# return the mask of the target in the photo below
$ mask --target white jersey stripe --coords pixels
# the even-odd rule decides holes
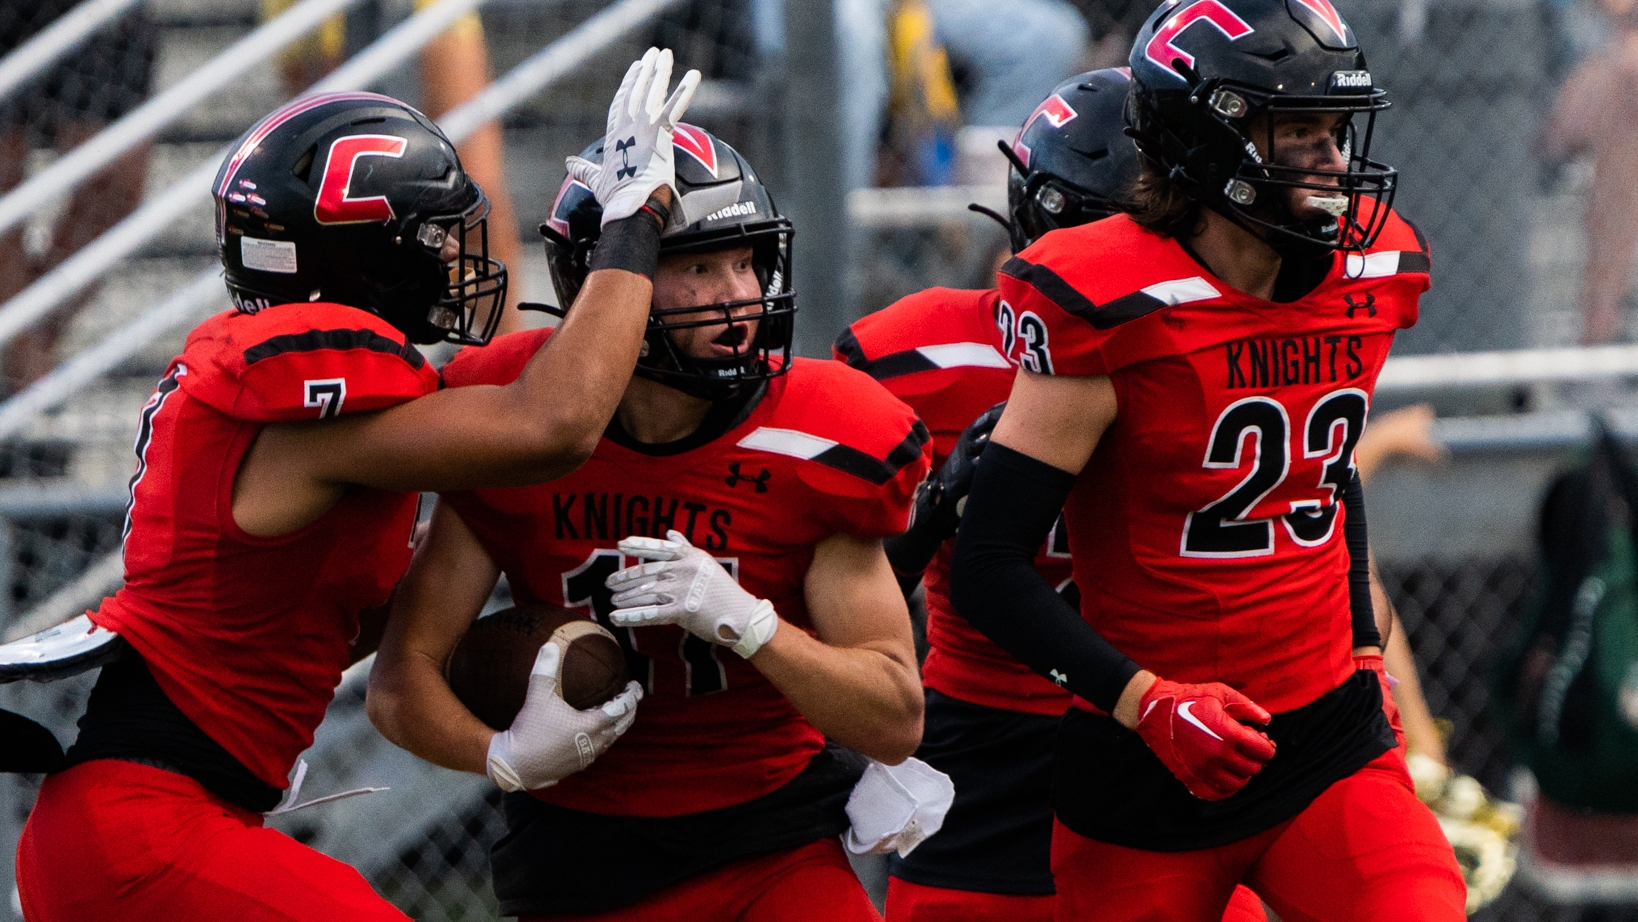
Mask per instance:
[[[737,442],[738,447],[779,454],[806,460],[810,460],[836,446],[837,442],[796,430],[770,427],[760,427]]]
[[[1219,297],[1219,291],[1200,276],[1190,278],[1174,280],[1154,284],[1143,289],[1144,293],[1170,306]]]
[[[1398,273],[1401,251],[1386,251],[1368,254],[1363,257],[1356,254],[1348,255],[1345,270],[1346,276],[1351,279],[1374,278],[1388,277]]]
[[[1012,366],[995,347],[989,344],[972,342],[953,343],[918,347],[916,351],[938,368],[972,367],[1008,369]]]

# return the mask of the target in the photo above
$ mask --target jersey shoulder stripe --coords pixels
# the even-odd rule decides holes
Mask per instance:
[[[739,447],[782,455],[815,462],[878,485],[886,484],[922,455],[922,447],[931,439],[925,426],[917,419],[908,433],[884,458],[877,458],[868,453],[820,436],[798,430],[763,426],[738,441]]]
[[[853,323],[833,343],[833,357],[881,381],[922,372],[959,368],[1011,368],[1000,349],[1000,336],[996,324],[997,291],[933,288],[912,294]]]
[[[981,368],[1010,369],[1011,365],[997,347],[987,342],[957,342],[923,346],[884,355],[874,360],[865,359],[856,349],[858,343],[850,338],[850,331],[845,331],[836,343],[836,352],[851,367],[864,372],[876,380],[882,381],[915,373],[956,368]]]
[[[1031,262],[1020,256],[1013,256],[1003,266],[999,274],[1026,284],[1055,304],[1066,313],[1096,323],[1097,305],[1076,289],[1056,272],[1043,263]]]
[[[325,350],[346,350],[359,349],[401,357],[414,369],[421,369],[426,363],[421,353],[406,341],[397,341],[370,329],[317,329],[296,333],[277,335],[245,350],[244,361],[246,366],[281,355],[292,353]]]
[[[277,305],[254,313],[228,311],[206,320],[190,334],[180,359],[190,371],[180,385],[189,396],[233,418],[263,423],[326,418],[393,406],[437,390],[438,375],[402,332],[371,312],[332,302]]]

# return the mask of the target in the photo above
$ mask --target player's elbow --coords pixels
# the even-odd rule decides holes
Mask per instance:
[[[521,455],[525,458],[530,481],[537,482],[554,479],[571,473],[591,458],[608,424],[607,418],[565,408],[558,412],[529,417],[521,423]]]
[[[912,756],[920,746],[924,730],[921,700],[918,693],[912,713],[906,713],[901,718],[887,722],[878,727],[868,745],[858,749],[862,754],[888,765],[897,765]]]
[[[378,660],[371,672],[367,688],[366,701],[366,712],[371,722],[385,739],[404,748],[403,719],[407,709],[404,695],[395,670],[386,667]]]

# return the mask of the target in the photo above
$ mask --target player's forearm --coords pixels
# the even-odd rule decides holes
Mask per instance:
[[[1108,712],[1112,712],[1140,667],[1105,640],[1072,609],[1034,566],[1034,556],[1056,520],[1074,482],[1073,475],[1000,444],[991,443],[977,472],[957,539],[951,569],[951,601],[957,612],[1013,657]]]
[[[494,731],[473,716],[451,691],[439,665],[422,655],[412,653],[377,662],[371,673],[366,705],[371,721],[386,739],[422,759],[449,769],[485,774],[488,747]]]
[[[887,649],[893,645],[868,643],[855,647],[830,646],[789,623],[783,623],[770,640],[750,660],[808,721],[833,741],[882,762],[895,765],[914,753],[922,736],[923,695],[913,656],[906,662],[902,652]]]

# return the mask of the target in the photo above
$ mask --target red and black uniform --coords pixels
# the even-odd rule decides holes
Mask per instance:
[[[450,493],[444,496],[506,575],[515,599],[578,607],[614,630],[646,695],[631,729],[591,767],[545,789],[506,798],[509,831],[493,852],[495,882],[503,913],[527,916],[612,911],[650,897],[664,907],[677,885],[760,855],[806,847],[847,828],[842,809],[858,770],[826,750],[823,737],[756,668],[725,648],[696,638],[675,626],[612,628],[608,575],[635,562],[618,552],[617,541],[631,535],[662,537],[672,528],[718,558],[749,592],[772,602],[784,621],[809,630],[803,584],[817,544],[838,533],[879,540],[904,530],[914,488],[927,469],[927,433],[912,412],[863,375],[831,362],[800,361],[749,399],[717,403],[697,434],[668,445],[643,445],[613,423],[590,460],[573,474],[541,486]],[[549,334],[537,331],[506,336],[481,352],[463,353],[444,370],[449,386],[510,382]],[[863,892],[809,895],[816,914],[857,911]],[[840,850],[824,845],[832,864],[843,860]],[[679,903],[667,911],[699,911]]]
[[[1069,705],[1070,694],[1004,652],[951,608],[948,593],[950,543],[939,548],[924,574],[928,651],[922,672],[927,694],[924,738],[916,756],[952,777],[957,795],[941,829],[906,858],[890,857],[889,918],[914,918],[922,904],[958,905],[965,911],[1023,920],[1051,918],[1053,885],[1050,866],[1052,751],[1060,716]],[[1008,396],[1015,372],[1003,353],[996,317],[998,291],[933,288],[907,297],[854,323],[835,343],[835,357],[875,378],[918,413],[933,437],[935,468],[943,464],[964,429],[979,415]],[[1057,588],[1070,584],[1070,564],[1065,533],[1057,528],[1035,561],[1041,576]]]
[[[142,411],[125,537],[125,586],[91,615],[95,623],[118,632],[132,648],[100,676],[66,771],[46,779],[20,844],[18,866],[24,911],[33,922],[90,918],[401,919],[354,871],[261,826],[260,813],[276,805],[297,756],[310,745],[349,658],[361,611],[384,603],[409,562],[417,494],[354,487],[317,520],[289,534],[263,538],[241,530],[233,517],[233,488],[241,462],[265,425],[390,407],[436,390],[439,376],[400,332],[372,313],[327,302],[218,315],[194,330]]]
[[[1078,696],[1062,728],[1053,801],[1060,822],[1053,849],[1062,919],[1092,913],[1118,919],[1158,900],[1184,918],[1214,919],[1235,883],[1244,879],[1284,917],[1330,918],[1387,887],[1432,919],[1462,904],[1460,875],[1432,816],[1416,802],[1371,672],[1355,670],[1341,496],[1353,478],[1352,457],[1393,332],[1414,323],[1429,271],[1428,248],[1411,225],[1391,215],[1376,245],[1362,253],[1334,254],[1308,292],[1279,303],[1245,295],[1213,276],[1180,245],[1121,216],[1048,235],[1002,268],[1000,314],[1010,358],[1033,373],[1110,377],[1119,409],[1063,507],[1084,620],[1126,663],[1099,676],[1069,675]],[[1225,682],[1268,709],[1277,753],[1239,793],[1214,803],[1192,797],[1138,737],[1103,713],[1140,666],[1175,682]],[[1314,834],[1315,817],[1370,813],[1369,829],[1327,828],[1323,842],[1295,848],[1283,837]],[[1223,849],[1210,874],[1184,870],[1185,856]],[[1177,873],[1200,887],[1155,883],[1170,854],[1177,853]],[[1342,892],[1319,885],[1347,870],[1362,889]],[[1370,798],[1390,798],[1397,813],[1385,823]],[[1409,878],[1388,867],[1413,864]]]
[[[957,795],[941,829],[906,858],[890,856],[889,919],[995,918],[1023,922],[1052,919],[1054,887],[1050,864],[1052,763],[1059,720],[1070,703],[1070,694],[999,648],[951,608],[948,591],[951,542],[936,552],[924,575],[929,647],[922,671],[927,694],[924,738],[916,756],[952,777]],[[1008,397],[1015,374],[997,323],[999,291],[934,288],[909,296],[852,324],[835,342],[834,357],[874,377],[918,414],[932,435],[934,468],[943,464],[964,429],[985,410]],[[1049,584],[1074,599],[1067,531],[1059,523],[1035,558],[1034,567]],[[1256,899],[1243,891],[1231,919],[1263,919]]]

